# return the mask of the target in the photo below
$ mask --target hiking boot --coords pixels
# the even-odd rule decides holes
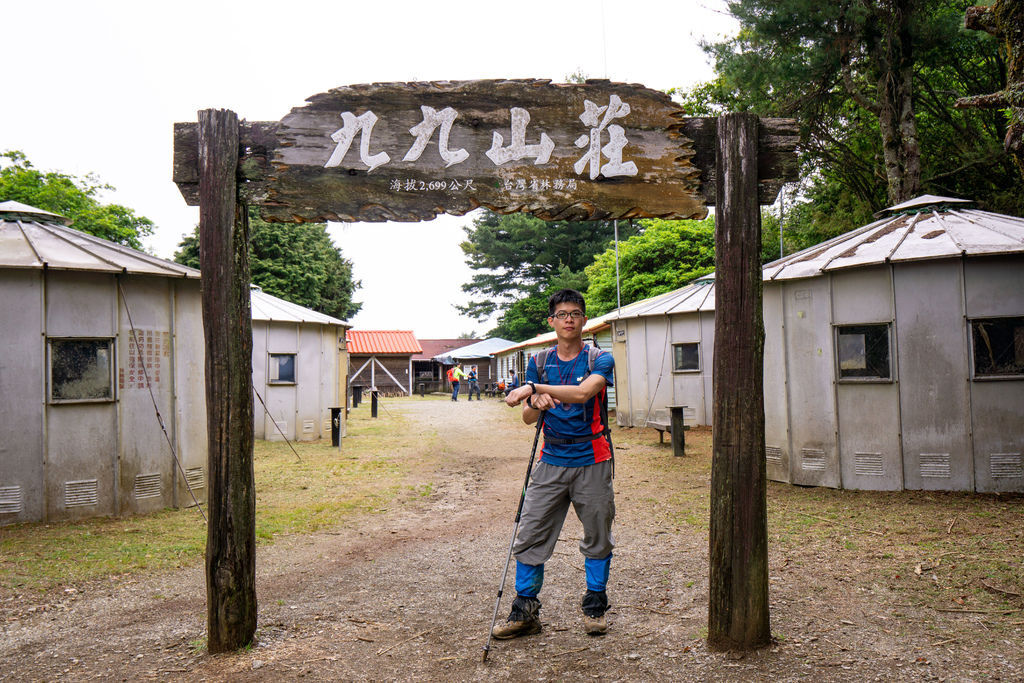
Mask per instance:
[[[585,614],[583,618],[585,632],[589,635],[597,635],[604,634],[607,630],[607,620],[605,615],[603,615],[592,617]]]
[[[584,625],[586,634],[597,635],[607,632],[607,621],[605,615],[609,605],[605,591],[592,591],[588,589],[583,598],[581,607],[584,613]]]
[[[513,603],[509,617],[504,623],[495,625],[492,631],[492,637],[499,639],[507,639],[539,633],[542,628],[539,618],[541,603],[537,598],[526,598],[517,596]]]

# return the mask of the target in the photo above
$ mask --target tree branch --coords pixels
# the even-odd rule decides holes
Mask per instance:
[[[1004,90],[996,93],[958,98],[953,106],[958,109],[970,108],[989,109],[1002,109],[1011,105]]]

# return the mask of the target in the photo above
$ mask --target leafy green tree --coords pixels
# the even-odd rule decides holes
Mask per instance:
[[[712,217],[702,221],[647,219],[640,221],[644,232],[619,243],[619,265],[621,301],[624,305],[682,287],[693,280],[714,270],[714,223]],[[585,271],[590,282],[586,294],[588,316],[592,317],[606,313],[616,308],[615,255],[612,247],[596,257],[595,261]]]
[[[614,225],[609,221],[565,222],[546,222],[527,214],[518,213],[503,215],[484,210],[466,229],[467,239],[460,245],[466,255],[467,264],[476,272],[469,282],[463,285],[463,290],[480,298],[457,308],[464,314],[483,320],[497,311],[505,311],[523,297],[538,296],[549,288],[554,278],[563,276],[565,272],[580,274],[614,237]],[[637,233],[629,221],[619,221],[620,238],[624,238]],[[574,281],[581,284],[584,278],[577,276]]]
[[[346,321],[358,312],[362,304],[353,301],[354,293],[362,284],[352,279],[352,265],[334,245],[323,224],[294,224],[269,223],[260,219],[255,209],[250,208],[250,265],[252,282],[270,294]],[[175,262],[199,269],[199,230],[198,225],[193,233],[183,238],[174,257]]]
[[[154,223],[147,218],[135,215],[134,211],[118,204],[102,204],[98,197],[102,191],[114,190],[112,186],[102,183],[92,174],[82,178],[55,171],[43,172],[36,169],[21,151],[10,150],[0,154],[0,201],[16,201],[72,219],[71,227],[116,243],[142,250],[141,239],[153,233]]]
[[[498,324],[488,335],[519,341],[525,340],[551,330],[547,323],[548,305],[548,298],[555,291],[568,288],[586,292],[588,285],[587,275],[583,272],[573,272],[566,266],[561,266],[556,274],[542,287],[538,287],[528,295],[513,302],[504,312],[499,319]]]
[[[924,192],[975,199],[988,209],[1018,214],[1024,211],[1024,196],[1009,156],[1001,146],[1007,124],[999,112],[954,109],[957,96],[999,90],[1003,66],[994,39],[963,29],[963,13],[970,0],[838,0],[824,4],[813,0],[731,0],[727,5],[742,27],[736,38],[704,46],[715,59],[717,79],[684,95],[684,104],[701,113],[716,109],[749,110],[767,116],[794,116],[801,122],[801,170],[806,181],[801,201],[811,206],[790,212],[784,231],[805,241],[833,236],[871,220],[874,211]]]

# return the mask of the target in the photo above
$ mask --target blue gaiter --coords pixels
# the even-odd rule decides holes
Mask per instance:
[[[606,558],[600,559],[585,558],[585,568],[587,589],[596,592],[601,592],[605,591],[609,575],[612,554],[609,554]]]
[[[517,559],[516,564],[516,591],[518,596],[532,598],[536,598],[543,584],[544,569],[544,565],[529,565],[521,563]]]

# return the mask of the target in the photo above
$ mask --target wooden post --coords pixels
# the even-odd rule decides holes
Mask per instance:
[[[754,648],[770,644],[768,595],[765,450],[764,441],[762,288],[760,262],[760,210],[758,198],[758,118],[752,114],[726,114],[717,121],[716,288],[713,407],[713,453],[710,508],[709,597],[708,645],[713,649]]]
[[[684,410],[686,406],[680,405],[672,405],[668,407],[670,411],[671,441],[673,452],[673,456],[680,457],[685,456],[685,423]]]
[[[202,299],[206,360],[205,366],[208,425],[209,516],[206,555],[208,630],[208,651],[212,653],[236,649],[251,643],[256,629],[257,607],[255,591],[255,507],[253,457],[252,337],[250,304],[249,229],[246,206],[237,200],[236,172],[239,156],[239,122],[236,113],[224,110],[204,110],[199,112],[200,261],[202,273]]]

